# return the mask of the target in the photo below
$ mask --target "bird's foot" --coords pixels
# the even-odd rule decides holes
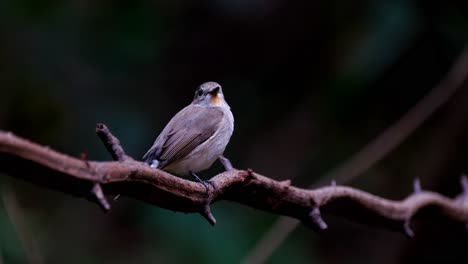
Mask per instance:
[[[205,187],[208,198],[209,196],[209,189],[208,184],[212,186],[215,193],[217,192],[217,188],[215,184],[211,181],[205,181],[198,177],[195,173],[191,172],[189,172],[192,177],[193,177]]]

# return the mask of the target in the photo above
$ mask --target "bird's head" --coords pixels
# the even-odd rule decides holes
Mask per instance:
[[[224,106],[228,106],[224,98],[221,85],[215,82],[205,82],[199,86],[195,92],[195,95],[192,104],[203,106],[220,107]]]

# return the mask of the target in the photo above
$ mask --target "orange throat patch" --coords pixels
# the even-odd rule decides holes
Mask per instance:
[[[211,104],[214,105],[218,106],[221,105],[222,101],[220,97],[216,94],[217,95],[213,95],[211,99]]]

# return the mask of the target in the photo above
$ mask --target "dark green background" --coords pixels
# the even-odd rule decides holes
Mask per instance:
[[[191,100],[195,89],[200,83],[211,80],[220,82],[236,119],[234,135],[225,153],[238,168],[250,168],[276,179],[292,179],[294,185],[305,187],[320,180],[322,175],[339,165],[397,120],[442,79],[468,40],[468,1],[410,1],[406,0],[360,1],[214,0],[206,1],[97,1],[85,0],[65,1],[1,0],[0,5],[0,129],[7,130],[74,156],[86,151],[90,160],[107,160],[111,159],[94,132],[96,122],[106,123],[121,141],[128,154],[136,158],[141,157],[170,118]],[[176,213],[121,197],[109,214],[103,214],[97,206],[87,201],[44,189],[1,175],[0,232],[0,259],[5,263],[27,263],[31,254],[48,263],[173,263],[178,262],[239,263],[278,217],[228,202],[217,202],[212,208],[219,223],[213,228],[201,216]],[[331,227],[326,233],[318,234],[303,226],[299,227],[270,258],[271,263],[364,263],[467,262],[468,236],[460,226],[440,226],[428,221],[415,228],[417,238],[411,241],[399,233],[372,228],[325,216]],[[467,171],[468,123],[468,90],[465,86],[399,147],[358,179],[348,184],[388,198],[402,199],[410,192],[412,179],[419,176],[424,187],[453,197],[460,191],[459,176]],[[28,254],[7,204],[13,200],[23,221],[21,229],[35,253]],[[222,169],[218,164],[202,175],[205,179]]]

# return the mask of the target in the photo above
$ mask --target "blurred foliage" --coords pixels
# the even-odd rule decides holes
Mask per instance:
[[[11,131],[74,156],[87,150],[90,159],[106,160],[110,158],[94,134],[94,125],[99,122],[105,122],[119,138],[129,154],[136,158],[141,157],[171,116],[190,101],[197,85],[208,80],[220,81],[236,119],[235,133],[225,154],[240,168],[252,168],[273,178],[281,179],[292,178],[294,185],[307,186],[361,148],[406,112],[442,78],[468,39],[468,1],[295,1],[275,0],[139,1],[57,1],[5,0],[0,3],[0,129]],[[200,216],[175,213],[123,198],[113,204],[113,211],[104,215],[94,204],[2,176],[0,190],[13,190],[26,220],[25,231],[37,244],[45,263],[178,263],[182,262],[237,263],[244,257],[271,225],[276,216],[226,202],[217,203],[213,209],[219,223],[213,229]],[[413,176],[421,177],[424,186],[452,196],[459,192],[458,177],[466,168],[468,92],[465,87],[400,147],[351,185],[391,198],[403,198],[409,191]],[[432,228],[421,228],[422,236],[410,242],[399,234],[337,220],[332,222],[329,233],[318,235],[303,226],[270,258],[271,263],[332,263],[459,262],[466,262],[467,234],[453,236],[454,231],[438,232]],[[4,206],[0,202],[0,263],[27,263],[27,253]],[[217,165],[202,175],[208,177],[222,168]]]

